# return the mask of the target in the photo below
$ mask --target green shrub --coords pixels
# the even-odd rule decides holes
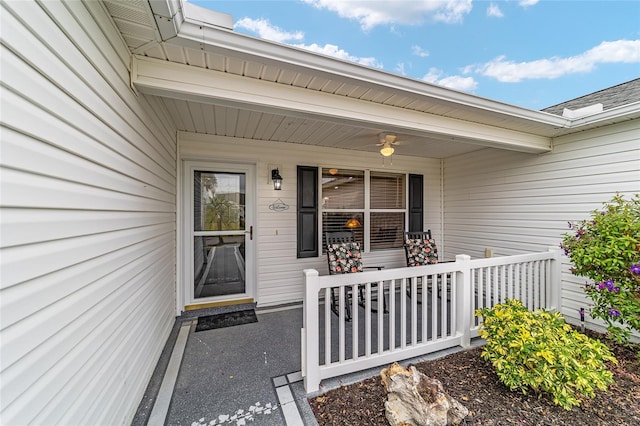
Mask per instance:
[[[574,275],[588,277],[594,282],[587,283],[584,290],[594,303],[591,309],[591,316],[606,321],[608,325],[608,330],[612,338],[621,343],[627,342],[632,330],[640,332],[640,199],[638,194],[626,201],[621,195],[617,195],[608,203],[604,203],[604,209],[592,211],[591,219],[577,222],[568,222],[572,232],[564,234],[561,246],[570,258],[574,266],[571,270]]]
[[[606,390],[609,384],[613,382],[613,374],[605,368],[605,361],[617,362],[607,346],[598,340],[592,339],[572,329],[559,313],[552,313],[542,310],[531,312],[518,300],[511,299],[492,308],[478,309],[475,314],[483,317],[483,324],[479,334],[487,341],[481,356],[492,363],[500,380],[512,390],[520,390],[526,394],[530,389],[541,395],[545,392],[551,394],[554,403],[568,410],[580,404],[580,396],[595,397],[595,389]]]

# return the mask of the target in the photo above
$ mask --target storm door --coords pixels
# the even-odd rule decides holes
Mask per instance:
[[[252,298],[254,293],[253,266],[253,207],[251,202],[253,195],[253,171],[251,166],[228,166],[212,164],[190,163],[188,168],[191,193],[190,220],[190,255],[191,275],[187,297],[191,303]]]

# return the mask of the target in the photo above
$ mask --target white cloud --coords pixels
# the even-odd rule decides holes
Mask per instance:
[[[405,65],[404,63],[399,63],[396,65],[395,72],[398,74],[404,76],[406,76]]]
[[[472,77],[453,76],[449,76],[441,79],[437,81],[437,84],[453,89],[468,92],[473,92],[477,88],[478,84]]]
[[[447,23],[457,23],[462,22],[464,16],[470,12],[472,8],[472,0],[452,0],[445,2],[444,7],[441,7],[434,16],[435,20]],[[425,1],[430,2],[430,0]]]
[[[234,26],[236,28],[241,28],[256,34],[261,38],[282,43],[289,41],[298,41],[304,39],[304,32],[298,31],[293,33],[284,31],[278,27],[272,25],[268,20],[262,19],[253,19],[245,17],[237,21]]]
[[[494,3],[491,3],[487,8],[487,16],[501,18],[505,16],[499,7],[499,6]]]
[[[476,72],[488,77],[492,77],[502,82],[518,82],[528,79],[554,79],[565,75],[590,72],[599,64],[606,63],[640,63],[640,40],[620,40],[611,42],[603,42],[599,45],[579,55],[565,58],[555,57],[519,63],[509,60],[504,56],[500,56],[484,64],[466,67],[466,72]]]
[[[527,7],[535,5],[540,1],[538,0],[520,0],[519,3],[519,5],[523,7]]]
[[[421,47],[416,45],[413,45],[412,48],[412,53],[417,56],[422,57],[427,57],[429,56],[429,52],[425,50]]]
[[[442,71],[435,68],[430,68],[427,74],[426,74],[422,77],[422,81],[423,80],[430,83],[436,83],[442,74]]]
[[[395,24],[412,25],[420,24],[428,18],[437,21],[448,23],[457,23],[462,21],[465,15],[472,10],[472,0],[418,0],[376,1],[322,0],[302,0],[319,9],[325,9],[335,12],[341,17],[358,21],[361,27],[365,31],[379,25],[391,25]]]
[[[359,57],[351,55],[346,51],[334,45],[326,44],[323,46],[314,43],[310,45],[300,44],[293,44],[293,46],[314,52],[357,63],[359,64],[377,68],[383,68],[383,64],[373,57]]]
[[[315,43],[309,45],[301,43],[292,43],[296,41],[304,40],[304,33],[300,31],[292,32],[285,31],[271,24],[268,20],[262,19],[253,19],[244,17],[236,22],[235,27],[243,29],[254,33],[259,37],[268,40],[283,43],[314,52],[376,68],[383,68],[383,66],[378,60],[373,57],[359,57],[351,55],[346,51],[335,45],[327,44],[322,46]]]
[[[443,73],[442,71],[435,68],[431,68],[426,75],[423,76],[422,80],[431,83],[457,90],[468,92],[472,92],[476,89],[478,84],[473,77],[452,76],[442,77]]]

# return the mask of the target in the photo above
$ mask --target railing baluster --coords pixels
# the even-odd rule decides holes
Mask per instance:
[[[515,290],[514,288],[515,298],[516,298],[522,301],[522,290],[520,264],[518,264],[518,263],[514,265],[514,280]]]
[[[400,325],[400,332],[401,344],[400,346],[403,350],[406,346],[406,310],[407,288],[407,281],[406,283],[407,278],[402,278],[401,285],[401,297],[400,302],[401,300]]]
[[[513,264],[509,264],[508,266],[507,264],[507,283],[508,291],[507,289],[508,297],[509,299],[513,299],[513,290],[514,286],[513,279]]]
[[[527,305],[531,311],[535,309],[534,303],[533,286],[533,262],[527,262],[527,277],[528,303]]]
[[[371,333],[371,322],[372,318],[371,311],[372,308],[371,303],[372,292],[371,291],[371,283],[367,283],[366,285],[365,298],[366,296],[365,309],[365,356],[368,357],[371,355],[372,338]]]
[[[490,267],[484,267],[485,283],[485,289],[486,307],[494,307],[494,295],[490,273]]]
[[[533,291],[533,309],[538,309],[540,306],[540,263],[536,260],[533,264],[533,275],[532,279]]]
[[[431,275],[431,304],[432,316],[431,314],[432,320],[432,340],[434,341],[438,339],[437,327],[438,323],[438,310],[439,312],[437,301],[438,290],[437,279],[437,275]]]
[[[506,273],[505,268],[506,270],[506,265],[502,265],[498,268],[500,268],[500,272],[501,290],[501,302],[504,303],[506,299],[506,290],[507,286],[506,279]]]
[[[331,329],[331,288],[325,288],[325,312],[324,321],[325,327],[325,365],[331,364],[331,352],[332,348]]]
[[[481,305],[481,308],[485,308],[488,307],[487,302],[487,297],[486,293],[484,268],[479,268],[478,273],[479,285],[481,297],[480,301]]]
[[[486,285],[485,293],[487,300],[487,306],[491,308],[494,304],[494,300],[495,296],[493,289],[491,277],[491,269],[490,267],[486,267],[484,268],[485,280],[485,287]]]
[[[351,286],[352,295],[351,302],[351,322],[352,334],[351,332],[352,351],[351,358],[354,360],[358,358],[359,342],[358,336],[359,326],[358,304],[357,302],[359,298],[359,286]]]
[[[427,294],[429,290],[427,286],[427,275],[423,275],[419,278],[422,284],[420,287],[420,299],[422,302],[422,308],[420,311],[420,320],[422,324],[422,327],[420,336],[422,340],[422,343],[425,343],[429,338],[427,331],[428,320],[427,315],[427,304],[428,306]]]
[[[377,354],[381,354],[384,350],[383,346],[384,342],[383,337],[384,339],[384,302],[385,298],[384,291],[384,281],[379,281],[377,286],[378,290],[377,311],[378,309],[377,324]]]
[[[485,276],[485,295],[487,299],[486,306],[489,307],[493,307],[494,305],[494,300],[495,296],[493,290],[490,272],[491,267],[486,267],[484,268]]]
[[[551,284],[552,280],[551,279],[552,269],[551,260],[545,260],[545,289],[544,302],[545,308],[549,308],[548,303],[552,289],[551,291]]]
[[[450,292],[451,296],[450,298],[451,310],[450,308],[451,316],[451,320],[450,335],[453,335],[457,329],[458,326],[457,321],[458,316],[457,305],[457,296],[456,275],[452,273],[450,274],[444,274],[446,280],[450,275]]]
[[[476,270],[472,269],[470,272],[470,284],[471,298],[472,296],[471,303],[472,310],[471,321],[471,328],[480,325],[480,319],[474,315],[475,312],[478,308],[478,295],[476,275]]]
[[[416,277],[411,279],[411,295],[412,293],[411,302],[411,341],[412,345],[417,344],[417,301],[418,297],[417,284],[418,278]]]
[[[501,303],[502,295],[500,286],[500,282],[499,267],[497,266],[493,266],[492,269],[493,284],[494,288],[495,294],[496,295],[494,299],[495,304]]]
[[[338,354],[339,358],[339,362],[344,362],[345,358],[345,320],[346,322],[345,308],[346,304],[345,301],[347,289],[346,287],[340,287],[339,308],[339,326],[338,330],[339,334],[338,338],[339,340]]]
[[[389,346],[388,350],[392,353],[395,349],[395,334],[396,324],[395,320],[396,312],[396,293],[395,286],[396,280],[392,279],[390,282],[389,291],[389,307],[388,324],[389,322],[388,332]]]
[[[441,337],[443,338],[449,335],[447,331],[447,324],[450,324],[448,317],[447,301],[449,297],[449,291],[448,286],[445,275],[444,277],[442,273],[438,276],[441,280],[442,289],[441,294]]]

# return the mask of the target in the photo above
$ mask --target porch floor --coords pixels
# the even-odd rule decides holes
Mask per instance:
[[[318,425],[307,402],[300,371],[301,367],[300,331],[303,321],[301,305],[270,309],[256,309],[258,322],[224,328],[195,332],[197,317],[252,308],[253,304],[189,312],[178,318],[134,419],[131,425],[239,425],[252,424],[268,426]],[[324,381],[321,385],[321,393],[344,384],[353,383],[378,374],[380,367]],[[453,348],[416,359],[402,361],[404,365],[437,358],[461,350]]]

